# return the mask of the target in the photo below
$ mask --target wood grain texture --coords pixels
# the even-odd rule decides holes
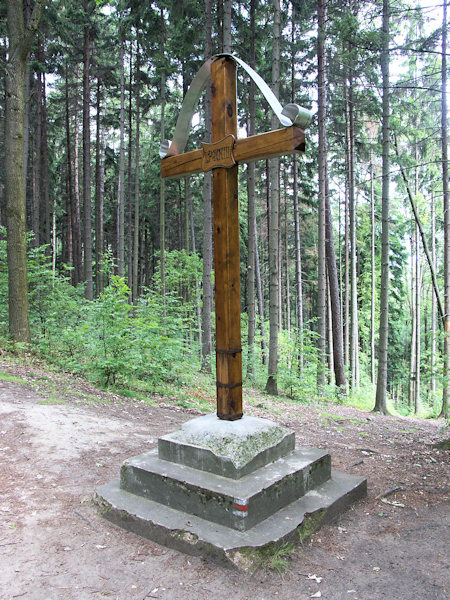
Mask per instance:
[[[232,420],[239,419],[242,415],[242,371],[240,309],[240,278],[239,233],[238,176],[238,166],[228,168],[217,168],[213,170],[213,218],[215,273],[216,338],[217,414],[221,419]],[[229,134],[237,136],[236,96],[236,64],[228,58],[221,58],[213,63],[211,67],[212,111],[212,139],[213,143],[222,139]]]
[[[236,140],[234,150],[234,158],[237,163],[243,163],[286,155],[304,152],[305,148],[305,136],[304,131],[294,126],[271,131],[246,138]],[[168,156],[161,161],[161,177],[166,178],[178,178],[190,174],[203,172],[202,165],[203,149],[198,149],[180,155]]]

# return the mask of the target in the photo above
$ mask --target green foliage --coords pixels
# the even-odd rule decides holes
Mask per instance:
[[[105,386],[122,384],[132,388],[140,381],[144,383],[146,390],[152,390],[164,383],[174,384],[178,387],[186,383],[187,377],[198,360],[196,353],[187,342],[193,335],[193,312],[198,301],[195,292],[195,278],[201,268],[201,260],[184,254],[169,253],[168,281],[177,288],[164,298],[149,289],[136,306],[130,305],[130,290],[123,279],[113,274],[109,275],[110,283],[99,297],[91,302],[84,299],[82,285],[75,289],[66,278],[52,272],[44,247],[28,250],[30,313],[35,349],[50,362],[70,371],[82,374]],[[0,333],[7,336],[7,287],[6,244],[3,238],[0,242],[0,295],[3,300],[0,307]],[[185,302],[178,292],[193,299]],[[181,277],[185,268],[192,276]]]

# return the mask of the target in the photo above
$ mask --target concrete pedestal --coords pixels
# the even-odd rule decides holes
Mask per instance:
[[[252,552],[268,545],[303,539],[312,533],[324,522],[333,518],[366,493],[366,479],[332,471],[330,455],[326,451],[303,447],[295,448],[294,432],[267,420],[246,416],[235,422],[219,420],[214,414],[188,421],[179,431],[160,437],[157,450],[126,460],[121,467],[120,480],[100,487],[95,494],[95,500],[106,518],[125,528],[157,542],[190,554],[201,554],[235,565],[244,566]]]

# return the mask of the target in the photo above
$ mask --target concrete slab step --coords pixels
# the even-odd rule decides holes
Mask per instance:
[[[156,450],[126,460],[121,468],[120,485],[123,490],[167,506],[240,531],[248,530],[272,514],[328,480],[331,473],[331,457],[325,450],[305,447],[300,447],[283,457],[236,480],[186,466],[160,459]]]
[[[123,528],[161,544],[192,555],[201,555],[221,562],[229,566],[237,566],[244,569],[251,568],[253,553],[268,547],[272,543],[274,549],[285,543],[303,540],[319,528],[323,523],[328,522],[345,510],[354,502],[366,495],[366,478],[353,476],[333,470],[330,479],[315,489],[307,492],[304,496],[284,507],[246,531],[239,531],[131,493],[122,489],[117,481],[106,484],[98,489],[94,498],[104,517]]]

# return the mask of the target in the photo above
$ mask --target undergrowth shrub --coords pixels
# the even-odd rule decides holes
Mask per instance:
[[[61,368],[84,375],[102,385],[126,384],[131,387],[138,379],[146,383],[149,390],[165,382],[183,385],[197,360],[196,348],[188,344],[193,335],[196,295],[192,277],[201,272],[201,261],[185,253],[177,260],[173,253],[168,253],[171,263],[181,269],[187,261],[191,266],[191,278],[178,278],[181,287],[167,292],[164,297],[152,290],[146,290],[137,305],[130,305],[130,290],[123,279],[113,274],[107,264],[109,284],[97,299],[86,301],[82,284],[74,289],[67,276],[52,272],[46,252],[46,246],[28,250],[28,270],[30,321],[34,349],[45,359]],[[8,328],[8,292],[6,250],[6,241],[3,234],[0,238],[0,332],[6,339]],[[190,306],[186,307],[186,296],[190,293]],[[185,298],[179,295],[180,289]]]

